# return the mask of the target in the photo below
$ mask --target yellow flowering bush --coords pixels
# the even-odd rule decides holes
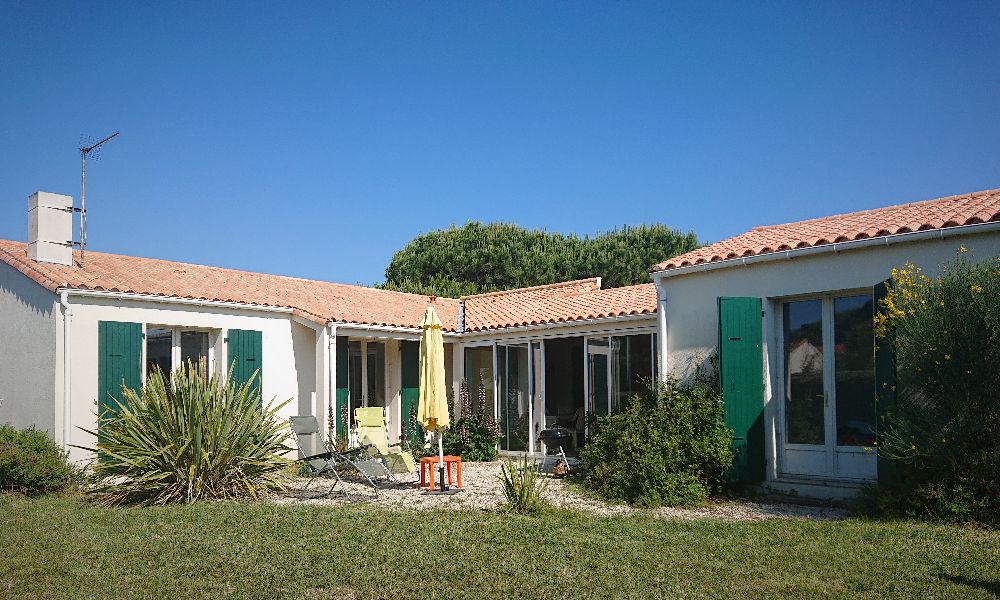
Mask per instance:
[[[970,263],[961,249],[959,259],[943,268],[939,277],[929,277],[911,262],[892,270],[889,290],[880,301],[873,321],[878,345],[891,347],[896,360],[896,388],[880,390],[880,417],[879,456],[896,471],[896,477],[880,481],[882,507],[915,516],[1000,523],[1000,271],[993,260],[980,264]]]

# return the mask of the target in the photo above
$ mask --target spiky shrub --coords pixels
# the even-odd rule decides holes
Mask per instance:
[[[501,464],[501,472],[498,478],[502,486],[505,502],[501,507],[507,511],[522,514],[536,514],[544,509],[546,505],[542,495],[547,486],[547,482],[541,478],[535,463],[528,461],[527,456],[523,456],[520,467],[507,457]]]
[[[876,344],[894,349],[898,381],[895,391],[880,389],[879,456],[887,469],[880,477],[879,489],[871,492],[877,510],[893,514],[956,521],[975,521],[1000,524],[1000,331],[1000,258],[975,265],[964,258],[964,248],[959,248],[959,259],[944,267],[939,277],[929,277],[911,263],[892,270],[892,283],[875,316]]]
[[[92,465],[91,478],[92,490],[103,504],[137,503],[142,504],[190,503],[205,499],[256,498],[262,489],[280,485],[281,470],[290,462],[281,456],[287,451],[288,429],[277,413],[288,402],[261,404],[255,373],[248,382],[237,386],[230,377],[225,381],[216,375],[207,376],[203,365],[190,364],[166,377],[157,369],[150,375],[140,393],[123,387],[123,401],[119,409],[99,416],[99,432],[89,431],[99,439],[95,449],[100,458]]]

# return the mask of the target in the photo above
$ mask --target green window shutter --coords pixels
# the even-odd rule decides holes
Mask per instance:
[[[720,297],[718,301],[719,313],[719,338],[720,384],[723,394],[726,426],[733,430],[732,448],[734,455],[733,465],[726,477],[732,482],[749,482],[760,481],[765,478],[763,368],[761,328],[762,310],[761,299],[748,297],[740,298]]]
[[[336,341],[336,385],[335,396],[336,412],[334,416],[336,425],[336,431],[338,439],[347,440],[347,435],[349,416],[347,415],[349,395],[349,373],[348,338],[344,336],[337,336]]]
[[[140,323],[102,321],[98,322],[98,366],[99,370],[98,381],[99,390],[98,403],[98,413],[103,416],[110,411],[117,411],[120,402],[124,401],[122,393],[122,385],[137,391],[142,387],[142,327]]]
[[[228,346],[228,355],[227,360],[231,373],[232,381],[239,386],[246,384],[256,374],[254,393],[261,395],[263,373],[262,366],[262,332],[253,330],[230,329],[227,336]]]
[[[401,341],[401,423],[408,440],[413,441],[421,434],[419,425],[415,423],[418,409],[419,393],[419,342],[413,341]]]
[[[895,406],[897,378],[895,348],[895,335],[890,330],[885,338],[875,338],[874,355],[875,359],[876,407],[876,445],[880,443],[882,434],[890,423]],[[887,482],[893,480],[897,474],[893,464],[879,454],[877,461],[877,472],[879,482]],[[888,293],[890,282],[881,282],[873,288],[874,308],[877,314],[883,310],[879,303]]]

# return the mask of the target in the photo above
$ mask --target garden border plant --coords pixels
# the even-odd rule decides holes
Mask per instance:
[[[940,276],[930,278],[911,262],[892,271],[891,282],[875,316],[876,339],[882,353],[895,359],[895,380],[883,380],[879,395],[878,449],[880,462],[880,483],[865,494],[868,510],[887,515],[1000,524],[1000,368],[1000,258],[976,264],[969,263],[961,246],[958,259],[942,268]]]
[[[704,502],[709,495],[722,490],[724,474],[733,461],[730,447],[732,432],[725,426],[722,399],[712,374],[698,370],[685,382],[671,375],[665,382],[648,382],[646,390],[628,398],[620,413],[596,417],[592,423],[590,436],[579,455],[585,472],[584,485],[606,499],[621,500],[644,507],[693,505]]]
[[[100,457],[91,464],[91,490],[103,504],[137,503],[141,504],[192,503],[198,500],[256,498],[262,490],[282,486],[283,471],[291,462],[282,455],[290,450],[284,445],[290,436],[286,423],[277,413],[290,401],[262,403],[255,373],[244,383],[234,383],[231,371],[225,380],[215,374],[208,375],[204,364],[189,363],[166,377],[157,369],[151,373],[140,392],[124,387],[118,409],[98,416],[98,431],[84,430],[97,438],[96,448],[88,448]]]
[[[66,453],[44,432],[33,426],[20,430],[9,424],[0,424],[0,491],[10,491],[30,496],[36,496],[67,491],[81,482],[81,470],[68,462]]]

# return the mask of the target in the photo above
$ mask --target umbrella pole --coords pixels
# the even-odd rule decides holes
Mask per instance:
[[[443,431],[439,431],[438,434],[439,458],[440,491],[448,491],[445,480],[445,472],[446,466],[444,461],[443,440]]]

